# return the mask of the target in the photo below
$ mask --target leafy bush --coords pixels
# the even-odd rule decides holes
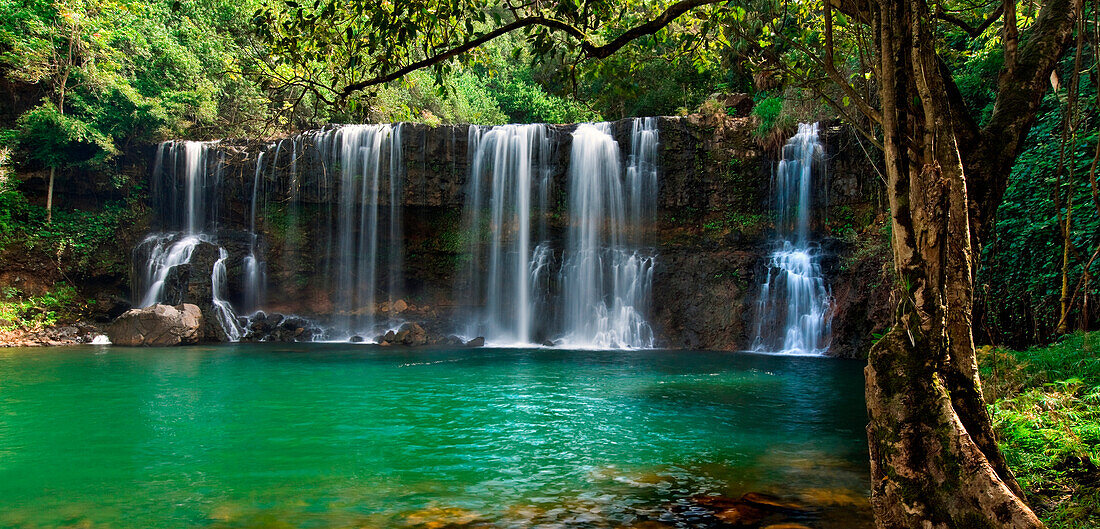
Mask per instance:
[[[27,154],[29,158],[46,166],[58,168],[83,165],[100,165],[117,152],[111,139],[98,130],[93,125],[72,116],[63,114],[52,104],[43,104],[23,114],[17,122],[19,133],[17,138],[20,146]]]
[[[11,176],[7,167],[8,156],[10,152],[9,148],[0,147],[0,250],[7,238],[19,228],[18,219],[24,215],[28,205],[26,199],[17,189],[17,183]]]
[[[573,100],[547,93],[541,86],[534,81],[529,70],[516,68],[507,71],[507,76],[494,79],[491,85],[494,89],[499,106],[512,123],[565,123],[598,121],[602,119],[600,115]]]
[[[370,109],[368,119],[375,122],[423,122],[433,126],[443,123],[500,124],[506,122],[507,118],[483,79],[468,71],[460,70],[443,78],[444,86],[439,86],[434,78],[426,71],[413,72],[401,81],[392,83],[377,92],[369,101]]]
[[[76,289],[71,285],[64,283],[58,283],[52,290],[40,296],[23,296],[19,290],[13,287],[6,287],[0,290],[0,330],[8,331],[20,328],[31,330],[38,330],[57,323],[60,317],[70,317],[79,309],[74,303],[78,297]]]
[[[776,131],[780,131],[788,129],[794,125],[793,119],[784,112],[784,98],[780,97],[766,97],[756,103],[752,111],[752,115],[756,116],[759,121],[755,134],[758,138],[764,138],[773,135]]]

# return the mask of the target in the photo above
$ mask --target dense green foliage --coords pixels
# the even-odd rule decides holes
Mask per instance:
[[[117,146],[204,131],[220,135],[253,133],[266,115],[261,89],[244,77],[249,59],[246,49],[247,35],[242,32],[250,5],[237,2],[182,2],[127,0],[5,1],[0,3],[0,66],[9,81],[40,95],[40,101],[20,102],[37,106],[34,110],[14,105],[10,112],[41,112],[48,107],[68,116],[68,125],[60,128],[79,132],[82,141],[94,139],[104,155],[114,154],[107,137]],[[20,141],[30,148],[37,144],[32,124],[59,120],[45,116],[34,120],[19,119]]]
[[[1100,526],[1100,419],[1100,333],[1074,334],[1055,344],[1018,351],[984,348],[981,358],[983,380],[987,397],[992,401],[991,410],[1004,452],[1020,483],[1030,495],[1031,502],[1052,529],[1084,529]]]
[[[75,288],[71,285],[59,283],[50,291],[40,296],[28,296],[13,287],[0,287],[0,331],[9,331],[19,328],[33,330],[38,330],[57,323],[60,318],[70,318],[80,309],[79,297]]]
[[[1096,86],[1083,75],[1081,90],[1072,120],[1075,132],[1062,138],[1069,102],[1066,88],[1047,95],[1043,102],[1043,109],[1014,168],[998,217],[994,241],[985,248],[983,266],[979,273],[979,288],[984,299],[985,317],[979,337],[999,343],[1024,344],[1048,341],[1057,335],[1056,327],[1061,317],[1060,306],[1064,244],[1063,230],[1066,214],[1070,210],[1068,285],[1079,293],[1069,315],[1069,327],[1088,327],[1096,318],[1081,312],[1083,297],[1089,296],[1089,303],[1096,303],[1096,281],[1085,282],[1087,265],[1100,242],[1100,216],[1089,179],[1100,129]],[[1072,75],[1073,58],[1071,53],[1060,69],[1063,80]],[[1100,270],[1100,259],[1092,262],[1087,273],[1092,277]]]

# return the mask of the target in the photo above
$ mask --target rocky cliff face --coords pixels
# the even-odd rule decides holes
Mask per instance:
[[[759,278],[764,268],[772,222],[770,193],[771,171],[778,154],[761,148],[751,134],[756,125],[750,117],[698,116],[659,118],[660,135],[657,252],[651,320],[661,347],[742,350],[750,345]],[[241,298],[243,258],[253,243],[266,258],[268,293],[264,308],[277,312],[332,313],[332,300],[321,294],[332,275],[320,257],[324,244],[331,244],[339,181],[320,146],[304,135],[296,144],[230,140],[217,145],[218,183],[218,241],[229,250],[229,299]],[[866,349],[870,333],[885,328],[889,315],[888,254],[881,251],[882,236],[873,230],[880,212],[878,177],[851,131],[829,127],[824,135],[829,178],[818,189],[817,233],[828,255],[823,265],[835,299],[833,354],[855,357]],[[402,193],[405,299],[447,316],[467,308],[454,296],[455,274],[462,264],[462,213],[469,170],[469,126],[430,127],[414,124],[403,126],[401,150],[406,171]],[[548,224],[551,238],[561,239],[569,221],[565,193],[572,125],[548,127],[556,159]],[[198,301],[190,290],[208,288],[182,277],[174,279],[181,294],[172,303]],[[247,233],[253,220],[253,187],[262,187],[255,222],[259,237],[254,244]],[[620,145],[629,145],[630,123],[624,120],[610,127]],[[387,233],[389,196],[379,194],[381,233]],[[256,169],[260,152],[265,158],[259,174]]]

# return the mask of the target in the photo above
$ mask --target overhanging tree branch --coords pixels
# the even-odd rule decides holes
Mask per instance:
[[[954,25],[965,32],[971,37],[975,38],[981,35],[991,25],[1004,14],[1004,4],[1002,4],[981,23],[977,26],[972,26],[961,18],[947,12],[940,11],[935,13],[933,17]]]
[[[877,124],[881,124],[882,120],[881,112],[870,105],[843,77],[835,67],[834,53],[832,13],[832,6],[830,2],[825,2],[823,7],[824,11],[825,34],[824,67],[828,77],[842,89],[851,102],[855,104],[861,113]]]
[[[1044,3],[1028,33],[1027,40],[1014,50],[1009,49],[1006,42],[1006,63],[999,76],[996,99],[993,112],[988,122],[980,131],[978,148],[968,151],[967,164],[975,167],[982,166],[984,170],[970,172],[965,176],[971,202],[971,221],[972,237],[980,244],[991,228],[996,207],[983,207],[982,204],[999,204],[1006,188],[1011,167],[1035,118],[1042,96],[1048,88],[1049,77],[1070,41],[1077,17],[1083,15],[1082,0],[1051,0]]]
[[[597,45],[590,41],[586,33],[573,25],[559,20],[542,16],[532,16],[521,18],[462,44],[408,65],[389,73],[381,74],[369,79],[348,84],[339,93],[341,98],[345,98],[355,92],[369,87],[391,82],[417,70],[427,68],[459,56],[493,40],[517,30],[532,27],[543,27],[564,33],[580,42],[581,51],[586,58],[606,58],[637,38],[656,33],[685,13],[698,7],[718,3],[724,0],[683,0],[672,5],[652,20],[631,28],[608,43],[601,45]]]

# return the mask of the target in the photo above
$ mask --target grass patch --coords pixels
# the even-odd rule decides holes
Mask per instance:
[[[1100,332],[1074,334],[1055,344],[1018,351],[983,348],[980,354],[983,382],[1002,451],[1037,512],[1052,529],[1083,529],[1100,527],[1100,469],[1096,466],[1100,458],[1100,356]]]

